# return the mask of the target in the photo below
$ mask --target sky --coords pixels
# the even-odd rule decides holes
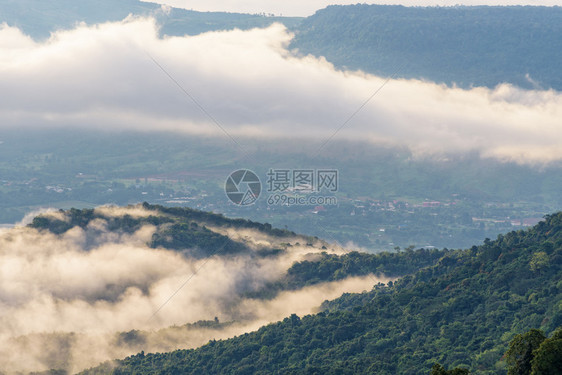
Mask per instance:
[[[355,4],[359,3],[374,4],[385,4],[413,6],[452,6],[460,4],[465,5],[535,5],[552,6],[561,5],[560,0],[382,0],[368,1],[346,0],[342,1],[326,0],[308,0],[304,1],[300,0],[244,0],[240,1],[224,0],[157,0],[155,1],[150,1],[175,7],[189,9],[199,11],[219,11],[249,13],[264,13],[287,16],[308,16],[329,5],[338,4]]]
[[[44,42],[35,42],[17,29],[5,26],[0,29],[0,90],[11,93],[0,102],[0,127],[79,127],[114,130],[170,131],[224,137],[226,133],[243,145],[246,139],[299,137],[318,144],[330,138],[409,147],[415,154],[434,154],[476,152],[482,156],[530,164],[562,160],[562,92],[524,89],[503,84],[493,89],[483,88],[463,89],[414,80],[391,80],[359,72],[339,71],[323,58],[294,56],[287,48],[292,36],[282,25],[277,24],[265,29],[222,31],[193,36],[159,38],[156,22],[149,18],[129,18],[123,21],[92,26],[79,25],[76,29],[58,32]]]

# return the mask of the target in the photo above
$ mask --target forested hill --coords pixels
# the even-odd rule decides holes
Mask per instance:
[[[36,298],[32,288],[20,287],[21,295],[31,297],[13,308],[12,316],[26,316],[27,308],[44,299],[55,303],[58,309],[49,313],[61,321],[41,320],[37,329],[23,332],[8,324],[2,332],[4,338],[0,347],[0,374],[51,370],[51,374],[73,373],[115,358],[124,358],[142,351],[152,352],[199,347],[212,339],[234,337],[295,313],[306,314],[317,311],[325,298],[336,298],[346,291],[362,291],[435,264],[449,251],[435,249],[373,254],[350,252],[316,238],[274,228],[270,225],[187,208],[162,206],[145,203],[126,207],[104,206],[91,209],[50,210],[39,215],[26,227],[17,227],[2,231],[3,259],[20,259],[26,269],[42,271],[32,272],[31,280],[47,290]],[[82,328],[96,305],[114,317],[122,316],[125,324],[115,325],[113,319],[109,319],[109,326],[96,315],[86,329]],[[76,322],[63,312],[67,303],[85,308],[75,313]],[[3,300],[6,312],[12,308],[6,299],[17,300],[11,296]],[[49,266],[61,259],[65,267]],[[51,274],[54,280],[53,292],[49,291]],[[81,286],[83,276],[87,279],[87,287]],[[24,355],[13,360],[12,353]],[[169,287],[159,293],[162,285]],[[178,290],[179,281],[185,282]],[[15,269],[14,276],[22,274]],[[100,264],[99,258],[108,259]]]
[[[170,373],[197,374],[267,374],[271,373],[286,374],[427,374],[437,361],[447,367],[467,367],[474,374],[507,374],[506,364],[502,359],[510,341],[517,335],[536,327],[550,335],[562,322],[562,212],[551,215],[530,230],[504,234],[493,241],[486,239],[483,245],[462,251],[447,252],[438,262],[400,280],[389,287],[377,286],[370,292],[346,295],[324,305],[325,310],[317,315],[301,317],[293,315],[280,322],[263,327],[255,332],[224,341],[212,341],[197,350],[183,350],[161,354],[140,354],[117,362],[105,364],[84,373],[145,374]]]
[[[232,239],[227,235],[209,229],[208,226],[224,228],[241,229],[250,229],[282,240],[291,237],[299,238],[305,244],[311,245],[315,238],[304,236],[298,236],[293,232],[274,228],[269,224],[264,224],[242,219],[230,219],[221,215],[188,208],[168,207],[156,205],[151,205],[145,202],[141,205],[127,207],[131,209],[144,210],[143,214],[136,216],[126,213],[122,215],[113,215],[111,210],[119,210],[115,207],[106,207],[106,209],[71,209],[67,211],[59,210],[58,212],[35,217],[29,226],[36,229],[48,231],[58,235],[65,233],[73,228],[78,227],[85,229],[88,236],[93,238],[99,235],[95,225],[90,225],[100,220],[104,223],[104,229],[114,233],[125,233],[130,234],[138,230],[145,225],[152,225],[157,228],[148,245],[152,248],[163,248],[181,251],[188,256],[199,258],[215,255],[231,255],[243,253],[254,253],[244,239]],[[283,249],[264,247],[257,255],[267,256],[282,253]]]
[[[562,60],[562,7],[490,7],[486,6],[470,7],[416,7],[365,5],[330,6],[305,19],[299,26],[292,47],[299,48],[302,53],[311,53],[317,56],[325,56],[327,60],[342,68],[358,69],[377,74],[410,78],[419,78],[467,87],[472,86],[494,86],[505,81],[527,88],[553,88],[562,91],[562,78],[559,73],[559,67]]]
[[[408,250],[402,252],[371,254],[354,251],[338,255],[323,245],[329,245],[315,237],[300,235],[287,230],[274,228],[269,223],[260,223],[240,218],[236,219],[226,217],[222,215],[183,207],[169,207],[149,204],[145,203],[121,208],[110,206],[101,207],[96,209],[74,209],[51,212],[35,217],[28,227],[50,232],[56,235],[62,235],[75,228],[82,228],[88,239],[84,245],[85,250],[90,250],[89,242],[97,243],[93,240],[104,230],[116,235],[133,233],[146,225],[155,226],[155,231],[147,245],[151,248],[161,248],[178,251],[187,257],[202,258],[216,256],[230,256],[243,255],[273,259],[301,245],[319,254],[312,259],[294,262],[283,278],[250,293],[253,297],[270,298],[282,290],[294,290],[321,282],[341,280],[349,276],[363,276],[369,274],[383,274],[390,277],[398,277],[413,273],[422,268],[436,263],[448,250],[430,249]],[[241,237],[233,238],[224,230],[249,230],[253,231]],[[255,240],[251,236],[269,236],[271,243],[266,242],[256,247]],[[142,210],[141,214],[134,215],[135,210]]]

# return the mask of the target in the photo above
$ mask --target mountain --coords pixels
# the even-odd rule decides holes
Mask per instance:
[[[35,216],[28,225],[0,229],[0,263],[7,268],[0,275],[0,307],[4,313],[0,334],[0,370],[8,374],[52,370],[67,373],[75,373],[116,357],[123,358],[139,352],[164,352],[202,346],[211,340],[224,339],[247,333],[296,312],[302,315],[315,312],[325,299],[333,299],[347,292],[360,292],[415,272],[422,267],[434,265],[447,251],[437,249],[374,254],[351,252],[316,238],[274,228],[270,225],[187,208],[167,207],[145,203],[126,207],[106,206],[90,209],[51,210]]]
[[[160,374],[164,373],[207,374],[223,373],[252,374],[278,373],[283,374],[427,374],[437,361],[448,367],[467,367],[474,374],[506,374],[506,363],[501,359],[511,339],[532,328],[539,328],[549,334],[562,324],[562,212],[548,216],[531,230],[511,232],[467,250],[448,252],[434,265],[429,266],[386,287],[379,285],[369,292],[345,295],[325,304],[322,313],[301,317],[294,314],[281,321],[229,340],[213,341],[198,349],[152,354],[142,353],[83,372],[87,374]]]
[[[232,240],[229,236],[208,229],[206,225],[212,225],[220,227],[230,227],[238,229],[251,229],[280,238],[297,236],[295,233],[284,230],[274,229],[268,224],[262,224],[242,219],[228,219],[223,216],[191,209],[155,206],[145,203],[141,208],[154,212],[153,216],[135,217],[128,215],[117,217],[112,217],[93,209],[72,209],[67,212],[59,211],[63,216],[39,216],[35,217],[29,227],[40,230],[47,230],[57,235],[61,235],[76,227],[85,229],[96,220],[106,220],[108,231],[120,233],[134,233],[144,225],[154,225],[158,228],[152,237],[148,247],[191,251],[187,256],[194,257],[208,257],[216,254],[229,255],[251,251],[250,247],[240,242]],[[264,253],[272,252],[276,249],[266,248]]]
[[[411,7],[356,4],[348,6],[330,6],[305,19],[298,27],[296,37],[291,45],[302,53],[322,56],[342,69],[358,69],[380,75],[422,79],[463,87],[480,86],[493,87],[500,83],[506,82],[526,88],[537,88],[562,90],[562,79],[558,73],[562,47],[562,7],[533,7],[529,6],[499,7],[480,6],[430,7]]]
[[[260,139],[242,141],[251,157],[245,158],[233,145],[216,138],[164,132],[102,132],[97,125],[94,130],[50,126],[30,129],[5,122],[0,141],[0,223],[13,224],[30,212],[45,207],[94,207],[104,204],[128,205],[144,201],[165,205],[183,205],[269,223],[277,227],[314,235],[358,248],[389,251],[398,246],[465,248],[509,230],[535,224],[543,215],[562,209],[562,197],[559,192],[562,175],[559,161],[547,165],[523,164],[480,156],[478,144],[473,152],[425,157],[404,147],[365,143],[332,141],[321,155],[312,155],[310,139],[285,141]],[[528,86],[529,82],[521,78],[527,73],[536,80],[534,66],[554,69],[543,87],[554,87],[550,82],[559,78],[555,61],[560,61],[558,8],[522,7],[467,7],[439,8],[367,6],[329,7],[306,19],[293,19],[222,13],[207,13],[163,8],[158,5],[136,1],[53,0],[48,2],[33,0],[10,1],[0,4],[0,21],[20,28],[43,42],[53,30],[75,27],[76,22],[94,23],[121,20],[129,14],[155,16],[163,35],[197,34],[205,31],[264,26],[280,20],[296,35],[289,49],[325,56],[340,68],[346,66],[388,76],[404,61],[410,61],[397,76],[432,79],[447,83],[494,85],[506,81]],[[242,212],[225,198],[224,181],[231,172],[242,167],[254,170],[264,182],[269,168],[284,168],[288,165],[310,168],[333,168],[344,172],[337,194],[338,205],[320,207],[268,205],[264,195],[253,207]],[[532,104],[536,93],[525,92],[525,99],[505,95],[504,89],[494,92],[506,102],[523,100],[535,113],[547,107]],[[350,106],[335,121],[342,121],[356,107]],[[495,133],[485,125],[481,143],[486,144],[487,132]],[[528,127],[537,133],[537,139],[542,139],[540,125]],[[529,30],[541,37],[538,44],[527,34]],[[537,96],[556,98],[557,94],[543,92]],[[151,62],[147,71],[161,73]],[[135,62],[141,64],[148,57],[141,54]],[[450,127],[461,125],[461,118],[451,122]],[[485,102],[491,98],[483,92]],[[174,93],[172,86],[164,91]],[[204,95],[205,90],[193,94]]]
[[[437,249],[402,252],[371,254],[354,251],[338,253],[326,243],[316,237],[300,235],[290,231],[274,228],[268,223],[263,224],[244,219],[233,219],[217,214],[187,208],[153,205],[145,203],[133,207],[144,210],[145,215],[136,217],[126,213],[121,216],[115,216],[102,209],[80,209],[60,210],[53,214],[35,216],[28,227],[41,231],[47,231],[58,236],[63,236],[73,229],[80,228],[93,237],[100,233],[94,229],[98,221],[106,222],[103,229],[114,234],[133,234],[145,225],[156,226],[155,231],[146,245],[153,249],[164,249],[176,251],[188,258],[208,258],[214,256],[226,257],[244,255],[256,258],[275,258],[291,251],[291,247],[302,245],[319,254],[310,260],[306,259],[292,263],[282,278],[250,292],[245,295],[261,298],[271,298],[283,290],[295,290],[322,282],[336,281],[351,276],[364,276],[372,273],[385,275],[391,277],[398,277],[415,272],[421,268],[436,263],[447,251]],[[267,242],[256,248],[255,240],[250,234],[267,236],[282,242],[276,247]],[[234,237],[228,230],[250,231],[246,237]],[[88,250],[90,246],[87,240],[82,249]]]
[[[413,8],[362,5],[327,8],[306,19],[241,14],[193,12],[132,0],[5,1],[0,6],[0,33],[6,37],[1,83],[12,93],[1,108],[0,171],[0,221],[21,223],[0,227],[0,373],[177,373],[458,374],[506,374],[508,366],[547,372],[560,365],[551,359],[562,352],[561,216],[562,200],[557,112],[559,108],[560,7],[481,7]],[[227,194],[247,187],[240,168],[252,168],[251,192],[262,197],[252,207],[237,206]],[[205,128],[204,114],[228,136],[221,140]],[[222,32],[187,38],[205,32],[270,26],[275,22],[284,23],[265,30]],[[362,72],[413,80],[394,80],[372,103],[368,103],[388,81]],[[528,231],[510,231],[539,223]],[[356,129],[342,129],[353,119]],[[346,249],[368,248],[376,254]],[[30,39],[6,25],[20,28]]]

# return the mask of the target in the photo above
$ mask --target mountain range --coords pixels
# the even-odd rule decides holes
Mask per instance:
[[[8,94],[0,105],[0,278],[0,374],[303,374],[558,375],[562,364],[562,172],[559,125],[562,48],[562,7],[500,6],[413,7],[373,5],[329,6],[306,18],[255,14],[199,12],[135,0],[4,0],[0,6],[0,84]],[[245,191],[238,176],[252,174],[252,206],[237,205],[228,193]],[[317,171],[329,172],[337,179],[332,189],[310,191]],[[305,204],[284,204],[281,197],[302,198]],[[308,173],[309,183],[296,180]]]
[[[134,244],[131,255],[139,259],[177,253],[175,263],[190,262],[196,270],[178,290],[169,287],[167,304],[152,307],[155,326],[135,316],[120,328],[136,324],[138,328],[113,331],[114,324],[99,321],[101,339],[94,340],[92,333],[61,330],[29,333],[11,339],[11,347],[33,356],[33,345],[51,349],[37,352],[33,359],[56,372],[76,372],[93,359],[118,353],[140,353],[126,358],[109,361],[83,372],[87,374],[226,373],[427,374],[437,362],[448,368],[465,368],[476,374],[505,374],[507,366],[504,355],[513,339],[531,329],[540,329],[547,337],[562,325],[562,213],[551,214],[532,229],[510,232],[465,250],[412,250],[375,254],[344,251],[314,237],[302,236],[264,224],[188,209],[145,205],[122,208],[112,207],[51,212],[35,217],[25,230],[40,235],[44,244],[80,243],[74,254],[66,252],[68,260],[90,257],[90,274],[100,274],[110,263],[97,266],[96,261],[106,249],[120,265],[123,252]],[[118,276],[117,281],[101,279],[98,287],[82,287],[80,281],[64,288],[43,280],[41,298],[54,298],[60,306],[58,315],[66,315],[66,304],[77,300],[104,309],[104,305],[113,306],[117,321],[121,309],[136,288],[143,293],[133,299],[139,311],[147,311],[144,300],[161,299],[167,294],[158,296],[159,285],[167,278],[153,273],[164,265],[162,258],[153,258],[150,273],[139,268],[137,277]],[[277,322],[274,318],[285,311],[307,311],[306,305],[320,303],[326,296],[344,292],[346,287],[352,292],[322,303],[320,308],[300,315],[293,312]],[[30,314],[26,303],[3,300],[7,308]],[[191,302],[189,295],[198,289],[215,296],[213,301],[201,296]],[[40,264],[50,264],[48,255],[31,249]],[[0,237],[12,241],[23,235],[12,229]],[[217,262],[224,262],[232,269],[216,274]],[[218,281],[232,284],[221,293],[215,291]],[[191,313],[205,303],[204,315]],[[260,310],[266,310],[270,321],[260,319]],[[9,324],[2,330],[4,335],[17,328]],[[74,306],[84,310],[84,319],[89,319],[90,308]],[[39,248],[48,253],[55,251],[49,244]],[[88,352],[91,360],[76,364]],[[70,280],[65,271],[60,274],[61,281]],[[288,306],[274,309],[276,301]],[[90,351],[80,346],[89,343]],[[193,348],[175,350],[185,345]],[[343,288],[329,289],[347,283]]]
[[[509,343],[516,335],[532,329],[541,329],[549,335],[562,325],[562,295],[561,291],[562,253],[562,212],[550,216],[530,230],[506,233],[493,240],[486,239],[483,245],[464,250],[440,252],[408,251],[401,255],[406,262],[422,257],[431,263],[388,285],[376,284],[372,290],[357,294],[348,294],[323,304],[321,313],[299,317],[294,314],[281,321],[229,340],[212,341],[198,349],[176,351],[168,353],[144,353],[88,370],[83,374],[151,374],[174,373],[197,374],[233,373],[264,374],[269,373],[292,374],[427,374],[435,363],[441,363],[448,367],[467,368],[474,374],[505,374],[507,365],[503,358]],[[381,266],[366,254],[355,253],[336,258],[327,255],[315,261],[292,266],[301,276],[339,264],[343,265],[336,273],[353,274],[361,269],[375,271]],[[439,258],[430,261],[437,254]]]

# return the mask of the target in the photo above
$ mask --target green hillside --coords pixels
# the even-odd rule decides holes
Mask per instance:
[[[145,225],[154,225],[156,230],[147,246],[154,248],[161,248],[179,251],[186,257],[202,258],[215,256],[244,255],[254,257],[276,257],[289,250],[293,246],[302,245],[322,252],[313,260],[306,260],[294,263],[287,271],[284,277],[261,288],[247,293],[246,297],[259,298],[272,298],[279,292],[285,290],[294,290],[319,283],[340,280],[350,276],[363,276],[370,273],[383,274],[389,277],[399,277],[413,273],[426,266],[434,265],[449,250],[423,249],[415,251],[411,249],[402,252],[371,254],[352,251],[342,255],[331,254],[326,243],[315,237],[300,235],[290,231],[274,228],[269,223],[264,224],[240,218],[234,219],[221,215],[183,207],[167,207],[145,203],[141,205],[129,206],[129,208],[142,208],[151,214],[135,218],[128,214],[120,216],[112,216],[97,209],[81,209],[59,210],[56,215],[40,215],[34,218],[28,227],[61,235],[76,227],[84,228],[89,236],[97,236],[98,230],[90,226],[95,220],[101,220],[106,223],[106,230],[116,234],[133,233]],[[264,245],[257,249],[242,239],[233,239],[226,235],[219,233],[216,228],[229,229],[250,229],[279,241],[278,247]]]
[[[153,248],[161,248],[185,251],[187,255],[195,257],[208,257],[215,254],[222,255],[230,255],[243,252],[250,253],[250,248],[242,242],[231,239],[227,236],[208,229],[206,225],[243,229],[252,229],[278,237],[297,236],[293,232],[272,228],[270,224],[262,224],[243,219],[229,219],[221,215],[185,208],[166,207],[144,203],[141,207],[154,213],[145,217],[133,217],[129,215],[119,216],[109,216],[94,209],[71,209],[67,211],[62,210],[58,212],[63,217],[45,215],[41,215],[34,218],[30,227],[42,230],[47,230],[55,234],[62,234],[75,227],[85,228],[96,219],[102,219],[107,223],[107,230],[117,233],[132,233],[144,225],[155,225],[157,229],[148,245]],[[274,249],[263,249],[255,254],[267,256],[265,255],[275,254]],[[284,250],[276,249],[281,252]]]
[[[297,36],[291,47],[299,48],[302,53],[323,56],[340,68],[357,69],[387,76],[395,74],[399,77],[418,78],[466,87],[475,86],[495,86],[503,81],[529,88],[536,87],[562,89],[562,79],[559,74],[559,63],[562,57],[562,7],[490,7],[486,6],[468,7],[463,6],[447,7],[414,7],[367,5],[358,4],[350,6],[331,6],[304,20],[298,28]],[[526,78],[527,74],[535,83]]]
[[[294,314],[280,322],[263,327],[255,332],[224,341],[212,341],[197,350],[182,350],[161,354],[141,354],[83,372],[87,374],[111,373],[116,374],[266,374],[270,373],[287,374],[427,374],[435,363],[439,362],[447,368],[466,367],[474,374],[505,374],[507,364],[502,358],[512,338],[533,328],[540,328],[549,336],[562,322],[562,212],[550,216],[530,230],[507,233],[492,241],[487,238],[483,245],[462,251],[448,252],[435,264],[403,278],[389,287],[378,285],[370,292],[345,295],[334,301],[325,303],[323,312],[312,316],[299,317]]]
[[[99,336],[75,328],[64,329],[57,325],[30,333],[16,334],[2,342],[19,353],[28,353],[37,347],[45,348],[32,357],[39,363],[34,369],[52,369],[58,373],[71,373],[73,369],[83,369],[114,357],[123,357],[143,351],[170,351],[179,348],[199,347],[213,338],[229,337],[249,331],[264,324],[262,316],[272,322],[292,313],[295,305],[290,304],[279,313],[271,310],[265,315],[255,315],[261,308],[276,310],[279,303],[297,297],[299,303],[310,304],[309,297],[316,301],[304,311],[315,311],[331,288],[340,284],[360,282],[361,289],[369,289],[382,277],[398,278],[415,272],[422,267],[435,265],[447,251],[437,249],[374,254],[348,252],[314,237],[299,235],[289,231],[276,229],[269,225],[242,219],[230,219],[220,215],[187,208],[167,207],[145,203],[127,207],[107,206],[94,209],[74,209],[47,212],[36,217],[27,228],[15,228],[5,234],[13,240],[21,230],[34,237],[32,242],[45,243],[45,248],[52,240],[58,250],[69,245],[77,258],[97,257],[101,251],[109,251],[109,270],[124,247],[131,250],[131,258],[153,257],[166,254],[175,258],[174,262],[199,265],[197,273],[209,262],[202,272],[213,273],[213,264],[219,264],[223,275],[218,277],[229,282],[232,289],[214,295],[212,304],[219,302],[219,308],[207,307],[198,316],[191,316],[187,310],[174,323],[166,322],[152,327],[144,320],[118,329],[102,331]],[[155,292],[148,284],[111,283],[91,296],[88,291],[62,298],[74,301],[83,299],[86,306],[118,304],[125,300],[124,293],[138,286],[147,295]],[[134,268],[126,276],[141,277],[160,267],[159,262],[153,260],[147,270]],[[2,371],[10,372],[10,366],[25,366],[22,360],[7,360],[2,351]],[[80,349],[85,341],[95,354],[107,350],[107,355],[88,358],[86,363],[76,359],[89,355],[89,350]],[[195,309],[204,296],[198,295],[190,305]],[[31,258],[41,259],[42,249],[31,253]],[[214,283],[204,283],[205,293],[213,290]],[[146,317],[155,316],[155,307],[146,310]],[[75,288],[73,281],[61,281],[56,282]],[[167,311],[184,311],[170,305]],[[369,278],[357,279],[349,276],[364,276],[370,274]],[[37,283],[46,284],[45,278],[39,277]],[[246,310],[246,305],[262,307]],[[330,298],[342,295],[339,291]],[[91,279],[98,279],[93,271]],[[189,293],[189,286],[183,290]]]

